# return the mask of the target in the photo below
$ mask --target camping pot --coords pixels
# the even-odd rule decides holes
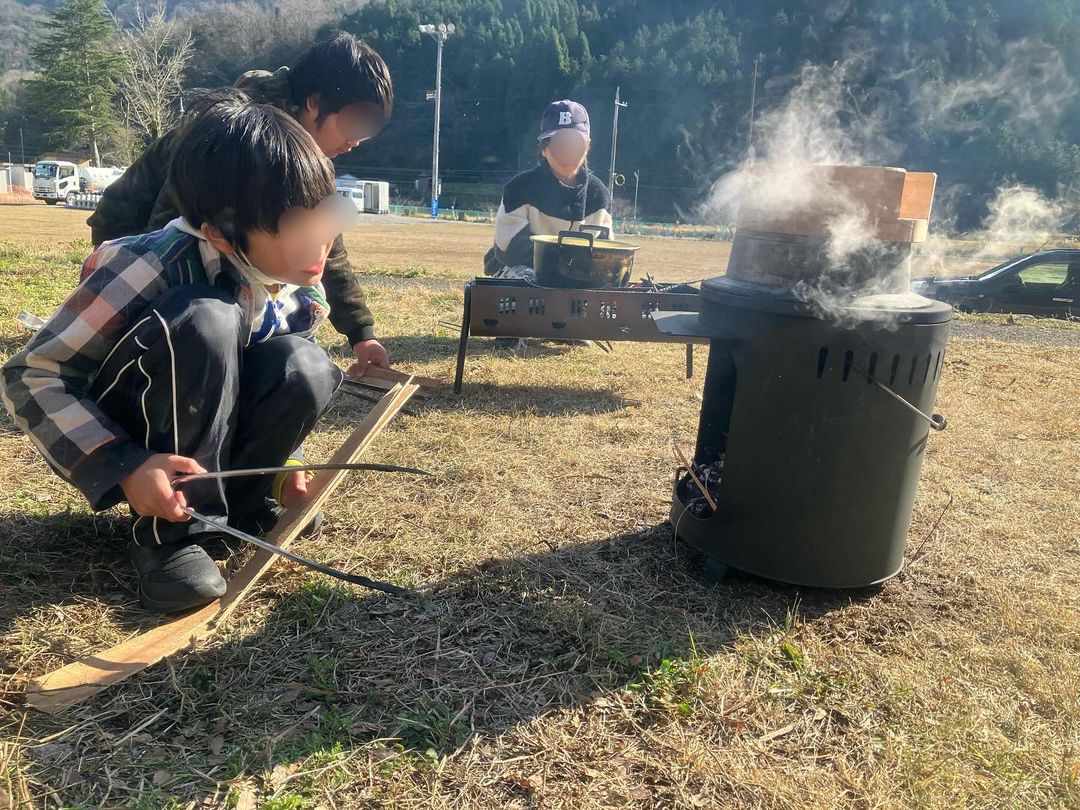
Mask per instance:
[[[539,235],[531,237],[534,248],[534,266],[538,284],[548,287],[571,288],[601,288],[626,286],[629,282],[635,253],[638,249],[638,245],[610,240],[610,227],[582,225],[579,231],[560,231],[557,236]]]

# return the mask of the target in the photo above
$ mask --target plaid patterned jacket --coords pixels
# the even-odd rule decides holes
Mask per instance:
[[[119,502],[118,483],[154,454],[129,436],[89,397],[96,375],[113,349],[129,331],[150,315],[153,302],[170,287],[186,284],[211,284],[235,297],[243,312],[249,336],[261,325],[266,297],[259,294],[221,254],[203,240],[172,226],[159,231],[105,243],[84,262],[79,286],[21,352],[12,357],[2,368],[3,402],[19,429],[26,433],[53,469],[64,479],[78,488],[96,510]],[[320,288],[285,286],[279,295],[282,324],[275,333],[313,334],[329,312]]]

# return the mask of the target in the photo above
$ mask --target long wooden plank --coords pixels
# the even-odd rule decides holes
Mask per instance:
[[[112,648],[86,657],[32,680],[28,685],[26,699],[28,705],[41,711],[53,712],[83,701],[208,636],[224,623],[280,557],[272,552],[260,550],[230,579],[228,591],[221,599],[195,611],[169,620]],[[416,392],[420,386],[410,383],[397,386],[384,397],[331,457],[330,463],[354,463]],[[288,547],[345,478],[346,470],[320,472],[309,485],[309,495],[301,508],[289,511],[266,539],[280,547]]]
[[[385,369],[375,366],[369,366],[363,377],[355,378],[361,381],[380,381],[404,384],[408,382],[416,384],[425,389],[436,389],[443,383],[435,378],[412,375],[393,369]]]

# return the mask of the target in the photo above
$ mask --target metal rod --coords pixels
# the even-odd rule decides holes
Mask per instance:
[[[633,220],[636,227],[637,224],[638,198],[640,175],[639,169],[634,171],[635,181],[635,187],[633,209]]]
[[[332,470],[370,471],[424,475],[432,475],[431,473],[417,468],[404,467],[393,465],[366,463],[355,463],[351,464],[321,464],[278,466],[237,470],[219,471],[180,476],[171,481],[174,486],[198,480],[220,479],[282,473],[283,472],[298,472]]]
[[[941,431],[945,430],[947,426],[947,421],[945,417],[939,414],[928,415],[911,403],[888,386],[878,380],[867,371],[856,364],[852,364],[851,368],[858,373],[863,374],[880,389],[888,394],[915,414],[927,421],[934,430]]]
[[[753,165],[754,161],[754,154],[753,143],[756,107],[756,98],[759,66],[761,55],[759,54],[755,59],[754,64],[751,93],[749,116],[747,147],[747,160],[748,164]]]
[[[362,575],[350,574],[303,557],[273,544],[237,529],[208,516],[203,515],[186,506],[179,506],[181,510],[190,516],[219,531],[295,562],[325,575],[353,584],[384,592],[396,596],[415,596],[414,592],[389,583],[371,579]]]

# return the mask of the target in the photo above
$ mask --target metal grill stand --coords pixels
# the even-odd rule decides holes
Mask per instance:
[[[698,293],[653,291],[630,288],[596,289],[569,289],[540,287],[523,280],[478,278],[465,284],[463,315],[457,358],[454,392],[461,393],[467,346],[469,336],[527,338],[557,340],[628,341],[686,344],[686,376],[693,376],[693,345],[709,343],[705,337],[676,337],[660,332],[652,316],[657,310],[697,313],[700,297]]]

